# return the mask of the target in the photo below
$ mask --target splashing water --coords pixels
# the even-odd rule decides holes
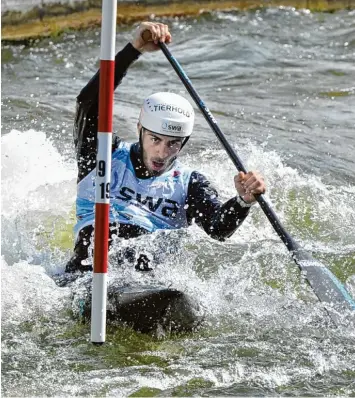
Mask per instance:
[[[71,252],[76,173],[69,126],[73,121],[74,98],[95,69],[99,34],[68,36],[29,48],[7,48],[14,60],[4,63],[2,161],[2,393],[7,396],[56,395],[68,396],[83,395],[127,396],[134,393],[138,395],[354,395],[355,353],[355,331],[346,326],[334,329],[322,307],[317,301],[261,210],[256,206],[235,235],[225,242],[213,241],[197,225],[182,231],[162,232],[119,243],[142,250],[156,259],[153,279],[188,293],[204,310],[206,323],[198,333],[185,336],[172,336],[159,340],[121,328],[108,328],[107,344],[100,348],[91,347],[89,340],[89,326],[76,323],[71,312],[71,292],[54,284],[51,275],[62,272]],[[217,13],[197,19],[172,21],[173,29],[182,36],[173,51],[184,67],[248,168],[261,169],[268,184],[267,196],[286,228],[298,241],[324,263],[345,283],[351,294],[355,296],[355,196],[353,168],[353,140],[349,123],[354,108],[352,94],[333,98],[318,93],[343,91],[353,80],[351,42],[353,16],[345,14],[314,14],[286,9],[273,9],[248,13]],[[159,87],[179,92],[181,83],[174,80],[162,58],[148,55],[132,67],[120,89],[115,120],[121,135],[134,141],[136,118],[142,97]],[[206,132],[204,121],[197,115],[196,132],[183,156],[184,163],[203,172],[217,187],[223,201],[234,195],[233,178],[235,171],[227,156]],[[117,267],[113,248],[110,259],[109,277],[141,284],[145,277],[128,266]],[[31,79],[38,75],[38,98]],[[118,34],[123,41],[128,37],[123,28]],[[43,125],[43,132],[26,127]],[[148,86],[143,89],[138,83],[142,77]],[[197,47],[197,55],[191,52],[191,47]]]

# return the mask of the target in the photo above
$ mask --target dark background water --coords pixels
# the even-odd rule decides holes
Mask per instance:
[[[236,143],[249,138],[258,143],[268,142],[268,146],[287,156],[292,156],[291,165],[331,179],[336,175],[339,182],[354,182],[354,142],[352,133],[354,126],[354,55],[355,39],[354,16],[352,12],[331,14],[312,14],[300,11],[270,9],[253,13],[217,13],[199,20],[173,21],[172,26],[175,34],[172,49],[194,83],[198,91],[215,114],[224,132]],[[70,34],[60,39],[44,41],[32,48],[3,48],[3,134],[30,122],[32,126],[43,125],[49,135],[69,141],[76,95],[98,67],[99,32]],[[145,56],[133,66],[116,96],[116,110],[115,129],[125,136],[131,135],[143,97],[156,90],[165,89],[173,91],[184,90],[162,54]],[[199,121],[194,139],[197,147],[211,142],[214,138],[203,121]],[[131,37],[130,29],[118,29],[117,48],[122,47]],[[64,126],[68,134],[59,134]]]
[[[160,276],[189,292],[207,308],[209,325],[199,334],[185,338],[149,342],[132,348],[127,342],[135,338],[127,334],[116,340],[110,335],[112,350],[92,351],[88,342],[88,330],[77,328],[69,316],[69,293],[54,286],[48,275],[61,269],[70,252],[61,243],[53,249],[56,229],[71,218],[75,191],[75,157],[71,134],[75,107],[75,97],[97,69],[100,37],[99,31],[69,33],[59,38],[45,40],[30,47],[2,46],[2,314],[3,393],[7,395],[127,395],[143,388],[157,388],[162,395],[352,395],[355,391],[353,382],[355,373],[354,331],[347,328],[335,330],[307,287],[299,282],[298,272],[261,211],[256,208],[237,234],[225,244],[212,241],[196,228],[181,237],[171,234],[171,242],[181,238],[186,250],[177,257],[166,261]],[[320,14],[286,8],[248,12],[217,12],[194,19],[167,19],[173,33],[173,43],[170,48],[183,67],[225,134],[249,168],[257,168],[265,175],[268,185],[268,195],[285,225],[300,242],[328,264],[354,295],[355,254],[355,144],[354,131],[355,109],[355,12]],[[188,95],[163,54],[146,54],[132,66],[115,96],[114,131],[127,140],[136,140],[136,123],[143,98],[154,92],[166,90]],[[204,172],[216,185],[225,199],[233,195],[233,166],[199,113],[194,134],[182,156],[186,163]],[[132,36],[132,27],[118,27],[116,49],[122,48]],[[148,366],[146,358],[150,356],[157,358]],[[149,239],[144,237],[143,244],[154,244]],[[132,364],[127,358],[139,358]]]

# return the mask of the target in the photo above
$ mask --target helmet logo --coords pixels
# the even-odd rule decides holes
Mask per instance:
[[[184,109],[173,105],[163,104],[156,104],[158,105],[154,105],[154,111],[169,111],[174,112],[185,115],[186,117],[190,117],[191,116],[190,112]]]
[[[181,125],[176,125],[166,121],[165,120],[162,124],[162,130],[167,132],[171,132],[182,133],[183,131],[183,129]]]

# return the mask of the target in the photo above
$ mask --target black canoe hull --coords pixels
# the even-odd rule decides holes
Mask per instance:
[[[178,290],[159,286],[145,286],[133,287],[129,286],[121,287],[109,286],[108,290],[107,311],[107,320],[113,322],[118,322],[131,327],[135,330],[145,333],[154,332],[158,330],[182,332],[194,331],[201,322],[200,318],[197,316],[198,308],[187,295]],[[81,304],[81,316],[84,320],[89,321],[91,317],[91,295],[87,295],[84,305]]]
[[[159,285],[120,286],[114,283],[109,283],[107,295],[107,319],[109,322],[120,323],[131,327],[135,330],[146,333],[153,332],[160,330],[168,332],[172,331],[183,332],[193,331],[201,324],[202,318],[198,306],[188,295],[174,288],[169,288]],[[57,285],[63,287],[71,287],[73,298],[72,306],[74,315],[79,317],[83,322],[90,322],[91,316],[91,299],[92,279],[80,274],[73,274],[65,273],[65,274],[53,276]]]

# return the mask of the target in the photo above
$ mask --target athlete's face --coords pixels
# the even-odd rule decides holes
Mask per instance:
[[[143,149],[143,160],[145,165],[149,172],[153,175],[159,175],[163,173],[170,165],[174,158],[179,152],[182,146],[183,139],[174,137],[157,134],[149,131],[150,130],[143,129],[142,139]]]

